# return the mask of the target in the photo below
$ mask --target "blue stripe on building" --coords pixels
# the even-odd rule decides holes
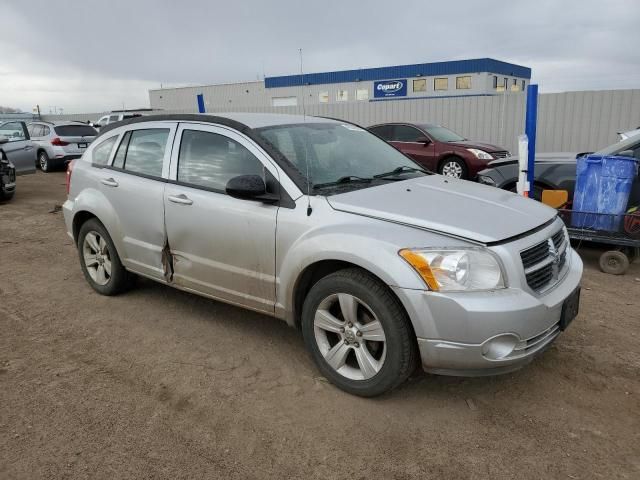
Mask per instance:
[[[297,86],[304,84],[314,85],[363,81],[371,81],[424,76],[452,75],[485,72],[528,79],[531,79],[531,69],[526,67],[489,58],[479,59],[450,61],[408,65],[328,72],[270,77],[266,77],[264,82],[266,88],[275,88]]]

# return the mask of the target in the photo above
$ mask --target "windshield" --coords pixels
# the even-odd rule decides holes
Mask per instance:
[[[604,148],[596,152],[597,155],[615,155],[626,150],[633,150],[635,154],[636,149],[640,149],[640,136],[635,136],[635,135],[626,139],[614,144]]]
[[[463,141],[467,139],[454,132],[444,127],[437,125],[422,125],[421,128],[427,132],[431,137],[437,141],[442,142],[450,142]]]
[[[268,141],[314,185],[323,185],[351,179],[372,179],[377,175],[387,174],[397,169],[396,175],[406,172],[415,173],[414,169],[420,169],[419,165],[376,136],[361,128],[350,124],[328,123],[304,123],[260,128],[255,131]]]

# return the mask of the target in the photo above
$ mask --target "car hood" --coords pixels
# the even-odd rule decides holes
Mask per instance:
[[[540,203],[503,190],[438,175],[431,175],[403,181],[395,182],[327,197],[329,204],[336,210],[403,224],[483,243],[498,242],[534,229],[552,220],[558,214],[555,210]]]
[[[550,153],[544,153],[536,154],[535,159],[535,163],[575,163],[578,156],[581,156],[590,152],[552,152]],[[517,154],[503,159],[494,160],[488,163],[488,167],[497,167],[499,166],[518,163],[519,157]]]
[[[472,148],[482,150],[489,153],[494,152],[503,152],[508,150],[502,147],[486,143],[474,141],[466,140],[465,141],[447,142],[447,144],[457,146],[464,148]]]

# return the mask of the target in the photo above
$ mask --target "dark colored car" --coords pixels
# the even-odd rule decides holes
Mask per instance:
[[[466,179],[475,179],[479,171],[484,169],[491,160],[508,157],[509,153],[505,148],[481,142],[471,141],[440,125],[431,124],[388,123],[369,127],[370,131],[387,141],[429,170],[448,176]]]
[[[16,176],[15,167],[9,160],[2,147],[3,145],[7,143],[6,137],[4,140],[0,139],[0,202],[9,200],[14,196],[16,185]]]
[[[534,182],[531,197],[540,200],[542,191],[546,189],[565,190],[569,191],[569,198],[573,198],[576,176],[576,159],[591,152],[563,152],[559,153],[544,153],[536,155],[534,175]],[[489,163],[489,168],[478,173],[478,181],[481,183],[516,192],[516,185],[518,178],[518,157],[514,156],[506,159],[496,160]],[[604,148],[594,153],[598,155],[619,155],[632,156],[640,161],[640,136],[633,136]],[[637,192],[640,188],[637,181],[632,193],[632,198],[636,198]]]

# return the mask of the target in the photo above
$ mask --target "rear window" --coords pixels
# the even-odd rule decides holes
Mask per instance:
[[[54,127],[55,133],[59,136],[96,136],[97,132],[94,128],[88,125],[65,125],[63,126],[58,126]]]

